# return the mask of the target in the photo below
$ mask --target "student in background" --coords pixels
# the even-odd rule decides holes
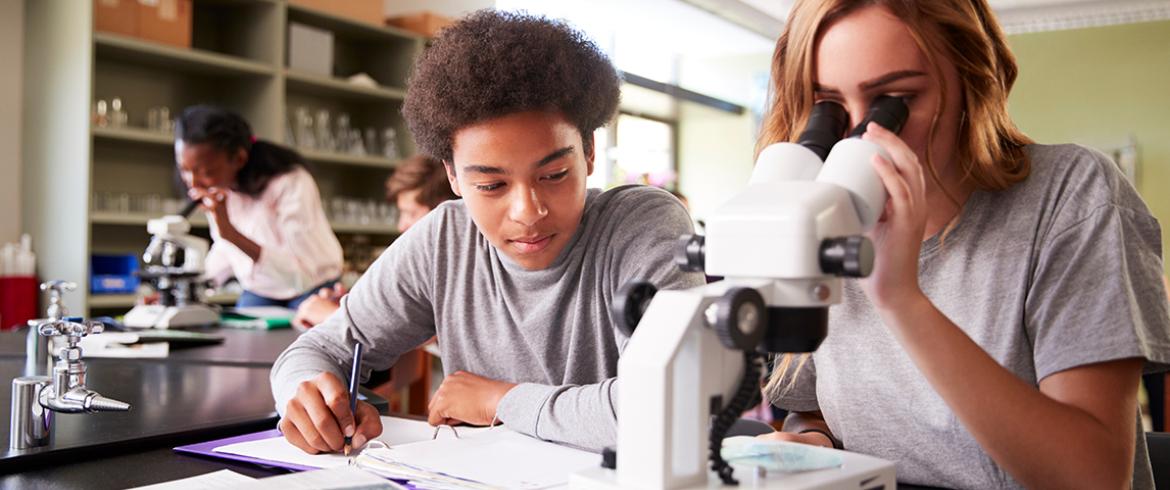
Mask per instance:
[[[344,380],[355,341],[364,344],[363,372],[389,367],[397,357],[437,334],[446,377],[429,405],[429,423],[486,425],[498,421],[523,434],[594,450],[616,442],[617,361],[628,339],[615,327],[609,306],[622,284],[643,279],[665,290],[702,285],[702,275],[682,272],[674,265],[672,243],[692,229],[686,210],[669,192],[642,186],[622,186],[603,192],[585,187],[595,159],[593,131],[610,121],[618,105],[619,83],[616,71],[604,54],[582,34],[557,21],[485,9],[443,30],[417,60],[402,111],[421,152],[443,160],[450,187],[464,199],[443,203],[395,241],[341,301],[341,310],[297,339],[274,364],[271,385],[282,418],[279,426],[288,442],[310,453],[340,451],[344,436],[352,434],[357,447],[381,433],[381,422],[372,406],[360,402],[356,415],[350,412]]]
[[[846,282],[842,304],[832,310],[828,337],[808,362],[781,362],[770,385],[774,403],[793,412],[776,438],[847,449],[896,461],[899,482],[963,488],[1152,488],[1151,468],[1136,406],[1141,371],[1164,372],[1170,362],[1170,321],[1164,289],[1159,225],[1139,196],[1106,156],[1076,145],[1036,145],[1011,123],[1006,104],[1018,68],[986,0],[897,1],[803,0],[795,3],[773,57],[774,102],[762,129],[760,145],[794,140],[815,101],[833,101],[845,107],[855,125],[878,95],[905,98],[910,116],[899,135],[870,123],[864,138],[885,147],[893,159],[876,158],[871,162],[891,197],[871,236],[877,254],[871,277]]]
[[[175,122],[175,150],[179,172],[191,199],[199,201],[208,213],[213,243],[205,262],[207,276],[220,285],[234,276],[245,289],[236,306],[282,306],[295,309],[301,302],[322,287],[330,287],[341,275],[342,251],[322,208],[318,188],[299,155],[292,150],[255,138],[249,125],[241,116],[220,108],[201,105],[186,108]]]
[[[442,162],[422,155],[418,155],[400,162],[385,184],[387,202],[395,203],[398,213],[397,230],[403,234],[420,219],[444,201],[459,198],[451,191]],[[344,286],[339,283],[330,288],[322,288],[314,295],[306,299],[298,308],[293,323],[300,328],[310,328],[320,323],[339,308],[340,299],[346,292]]]

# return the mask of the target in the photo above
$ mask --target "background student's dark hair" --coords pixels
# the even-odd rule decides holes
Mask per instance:
[[[416,155],[406,159],[399,163],[396,169],[389,178],[386,187],[386,200],[393,203],[402,192],[418,189],[420,192],[417,198],[418,203],[432,209],[446,201],[459,198],[451,188],[441,161],[423,155]]]
[[[307,167],[304,160],[296,151],[267,141],[256,139],[249,124],[243,117],[229,110],[207,105],[196,105],[184,109],[177,119],[175,125],[175,138],[181,140],[186,144],[207,144],[221,151],[230,153],[240,149],[247,150],[248,160],[236,175],[235,190],[255,197],[262,193],[271,179],[288,172],[298,166]]]

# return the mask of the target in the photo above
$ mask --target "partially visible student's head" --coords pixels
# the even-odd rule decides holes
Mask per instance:
[[[463,197],[477,227],[494,246],[519,265],[530,270],[546,268],[552,264],[577,230],[585,204],[585,178],[592,172],[594,157],[592,132],[610,120],[618,105],[619,81],[615,70],[606,56],[581,33],[558,21],[517,13],[483,10],[468,16],[442,32],[420,58],[409,82],[403,113],[420,151],[443,161],[452,190]]]
[[[255,197],[262,193],[271,179],[304,164],[302,158],[293,150],[256,138],[248,122],[237,113],[218,107],[206,105],[198,105],[185,108],[175,121],[175,152],[180,178],[188,188],[208,189],[213,187],[235,190]]]
[[[423,155],[416,155],[401,162],[385,183],[387,201],[395,204],[398,209],[398,219],[397,226],[400,232],[404,232],[424,216],[444,201],[457,198],[450,186],[442,162]]]
[[[880,95],[895,95],[907,99],[911,115],[900,135],[927,168],[932,184],[966,181],[981,189],[1001,190],[1027,177],[1030,168],[1023,146],[1032,141],[1014,126],[1007,111],[1007,98],[1018,72],[1015,60],[986,0],[939,0],[910,2],[902,0],[800,0],[795,3],[775,50],[772,63],[773,105],[764,122],[758,150],[771,143],[792,140],[802,129],[814,102],[824,99],[840,101],[851,114],[852,124],[857,124],[873,99]]]

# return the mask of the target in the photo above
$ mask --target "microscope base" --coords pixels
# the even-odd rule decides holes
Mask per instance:
[[[137,305],[124,316],[123,322],[127,327],[136,328],[158,328],[162,329],[192,327],[207,326],[218,324],[220,320],[220,316],[216,311],[204,305],[166,306],[156,304],[152,305]]]
[[[707,483],[674,488],[670,490],[729,489],[741,488],[746,489],[822,490],[846,489],[857,490],[896,490],[895,468],[894,463],[871,456],[825,448],[808,448],[817,451],[830,451],[840,456],[843,463],[840,467],[811,471],[765,475],[752,466],[733,464],[735,478],[741,483],[738,487],[724,486],[715,474],[709,474]],[[618,483],[616,470],[597,467],[571,475],[569,488],[576,490],[618,490],[636,487],[624,487]]]

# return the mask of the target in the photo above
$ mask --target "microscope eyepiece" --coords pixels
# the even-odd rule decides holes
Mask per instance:
[[[870,107],[866,117],[850,132],[849,137],[859,136],[863,135],[869,122],[875,122],[894,133],[899,133],[908,117],[908,106],[903,98],[883,95],[878,97]]]
[[[824,161],[833,146],[837,143],[848,128],[849,118],[848,113],[842,105],[836,102],[827,100],[819,102],[814,105],[805,128],[798,138],[798,143],[814,152],[820,160]]]
[[[180,211],[178,215],[184,218],[188,218],[193,211],[200,205],[200,200],[197,199],[189,201]]]

